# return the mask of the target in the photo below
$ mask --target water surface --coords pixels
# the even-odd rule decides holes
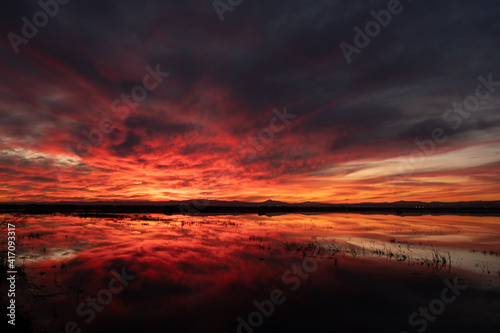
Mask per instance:
[[[18,237],[17,264],[20,268],[17,297],[19,326],[28,325],[31,332],[63,332],[68,324],[68,331],[81,332],[317,332],[416,332],[423,329],[428,332],[454,332],[458,331],[491,332],[500,327],[500,218],[465,216],[405,216],[346,214],[258,216],[251,215],[221,216],[110,215],[91,217],[72,215],[33,215],[5,214],[0,217],[4,222],[15,223]],[[453,300],[427,319],[419,313],[410,324],[409,317],[422,307],[437,306],[446,286],[445,279],[466,287]]]

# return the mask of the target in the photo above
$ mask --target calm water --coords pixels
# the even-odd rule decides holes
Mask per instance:
[[[363,215],[349,214],[258,216],[249,215],[192,217],[148,214],[144,215],[111,215],[104,217],[0,215],[3,225],[8,222],[16,224],[18,277],[16,298],[17,310],[17,330],[27,332],[326,332],[467,332],[496,332],[500,326],[500,217]],[[5,233],[2,242],[2,252],[7,249]],[[2,289],[2,305],[6,296]]]

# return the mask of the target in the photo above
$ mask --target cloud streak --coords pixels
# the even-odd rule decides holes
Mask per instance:
[[[6,34],[22,30],[22,16],[31,17],[41,8],[26,0],[2,5],[0,30],[5,37],[0,41],[0,201],[115,200],[159,200],[199,198],[220,199],[343,202],[415,200],[498,200],[499,176],[495,168],[500,162],[500,115],[500,90],[493,93],[479,111],[461,119],[461,124],[442,117],[476,90],[478,75],[500,82],[498,47],[500,5],[493,1],[474,3],[468,1],[412,2],[364,49],[348,64],[338,44],[353,37],[353,26],[361,26],[373,18],[369,12],[387,9],[387,1],[372,1],[362,4],[337,1],[289,1],[285,4],[262,1],[243,2],[221,22],[210,1],[110,1],[103,3],[68,2],[27,44],[20,45],[17,55]],[[136,87],[144,86],[145,67],[158,65],[170,75],[133,108],[112,112],[111,105],[125,95],[131,95]],[[416,149],[415,140],[426,140],[435,128],[446,130],[447,142],[437,145],[433,154],[419,161],[412,172],[401,172],[397,167]],[[249,159],[250,138],[269,128],[274,109],[286,107],[295,118]],[[112,119],[115,129],[92,146],[92,154],[79,154],[77,146],[105,118]],[[219,177],[236,160],[238,171]]]

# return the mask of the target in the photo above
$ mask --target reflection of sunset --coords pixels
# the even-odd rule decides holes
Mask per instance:
[[[311,242],[328,247],[329,243],[350,244],[358,248],[386,244],[392,239],[401,243],[409,243],[416,247],[434,246],[446,248],[451,251],[461,249],[500,252],[500,244],[496,218],[453,216],[429,216],[424,219],[420,216],[364,215],[347,214],[303,215],[292,214],[272,217],[251,215],[236,217],[223,216],[211,217],[167,217],[163,215],[150,214],[146,216],[118,215],[120,217],[100,218],[80,218],[73,216],[47,216],[35,219],[31,217],[23,226],[23,235],[29,245],[24,248],[24,259],[27,265],[37,265],[41,262],[81,260],[82,257],[91,256],[95,262],[103,263],[110,258],[120,258],[131,260],[129,256],[138,253],[140,258],[155,261],[161,261],[161,265],[174,265],[185,258],[201,262],[207,260],[228,260],[233,251],[238,250],[253,251],[254,247],[247,247],[250,240],[258,239],[261,245],[276,250],[288,242]],[[51,231],[57,226],[57,233]]]
[[[34,305],[30,311],[37,325],[48,325],[56,330],[68,320],[79,320],[66,304],[85,299],[105,287],[112,270],[119,271],[125,266],[127,272],[137,277],[106,309],[105,321],[98,320],[87,327],[101,333],[102,325],[112,322],[117,315],[133,317],[132,312],[139,306],[147,310],[142,313],[154,324],[168,312],[171,321],[180,324],[192,317],[190,312],[184,313],[182,309],[206,309],[215,306],[224,313],[208,332],[231,326],[238,313],[245,313],[247,306],[258,295],[262,298],[274,288],[286,289],[298,283],[290,272],[283,281],[282,275],[306,258],[317,258],[319,271],[310,279],[303,278],[301,289],[312,291],[316,288],[335,294],[350,286],[349,282],[339,282],[343,274],[369,274],[377,279],[382,266],[388,273],[411,277],[415,274],[445,274],[466,276],[470,284],[500,286],[493,273],[500,271],[500,248],[498,229],[498,218],[433,216],[427,218],[407,216],[342,214],[308,215],[292,214],[272,217],[255,215],[190,217],[186,216],[169,217],[161,214],[135,215],[117,215],[106,217],[79,217],[72,215],[19,216],[14,219],[20,232],[19,255],[27,273],[41,289],[30,294],[22,292],[26,303],[33,296],[44,298],[43,307]],[[61,314],[60,320],[51,321],[43,312],[49,303],[49,308]],[[301,296],[287,293],[291,305],[310,302]],[[432,259],[436,253],[452,260],[446,264]],[[490,273],[485,273],[486,266]]]

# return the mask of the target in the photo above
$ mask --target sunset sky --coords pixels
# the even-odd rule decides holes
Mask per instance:
[[[278,200],[293,202],[312,201],[338,203],[387,202],[403,200],[446,201],[500,200],[500,2],[493,0],[475,1],[401,1],[399,14],[393,14],[389,23],[348,61],[339,45],[344,42],[355,47],[355,26],[365,31],[365,24],[375,19],[371,13],[388,9],[388,1],[291,0],[287,1],[244,0],[220,19],[212,0],[112,1],[71,1],[59,5],[59,9],[33,37],[23,38],[23,17],[33,23],[33,15],[42,9],[35,0],[9,1],[0,4],[0,202],[51,201],[138,200],[162,201],[198,198],[251,201]],[[25,42],[12,43],[15,34]]]

